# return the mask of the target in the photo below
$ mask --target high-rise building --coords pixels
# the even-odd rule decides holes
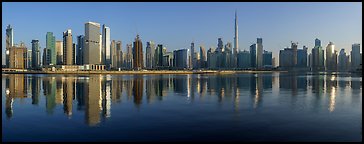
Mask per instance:
[[[237,68],[242,69],[246,69],[251,67],[251,59],[250,57],[251,55],[249,51],[243,50],[245,51],[240,51],[237,56]]]
[[[63,32],[63,62],[64,65],[74,65],[74,60],[75,62],[74,57],[73,44],[72,33],[71,29],[66,30],[68,31]]]
[[[263,49],[262,38],[257,38],[257,45],[256,60],[257,58],[256,62],[257,66],[258,69],[263,67]]]
[[[147,41],[146,52],[146,68],[150,69],[154,68],[154,57],[155,45],[153,41],[149,41],[148,43]]]
[[[76,52],[77,50],[76,55],[76,64],[79,65],[83,65],[84,63],[84,52],[85,54],[84,49],[84,37],[83,35],[79,35],[78,37],[77,35],[77,47]]]
[[[162,67],[163,65],[163,57],[164,53],[163,50],[163,46],[162,44],[158,44],[155,52],[155,61],[156,61],[155,63],[157,68]]]
[[[349,56],[347,56],[347,55],[344,48],[343,47],[340,51],[338,58],[338,71],[347,71],[349,68]]]
[[[9,68],[21,69],[25,69],[26,68],[27,58],[27,49],[24,45],[16,46],[16,45],[9,48]]]
[[[174,61],[173,59],[174,66],[175,68],[180,69],[187,69],[188,67],[189,58],[188,53],[189,53],[189,49],[181,49],[177,50],[174,50],[173,53]]]
[[[256,61],[257,63],[256,52],[256,44],[252,44],[250,47],[250,56],[251,54],[250,58],[251,60],[250,59],[251,65],[252,68],[256,68],[257,66]]]
[[[334,43],[330,42],[329,43],[326,48],[326,70],[331,71],[336,71],[337,65],[337,59],[336,54],[337,56],[335,49],[335,47]]]
[[[58,65],[62,65],[63,63],[63,41],[56,41],[57,60],[56,63]]]
[[[206,68],[206,59],[207,61],[206,51],[204,46],[200,46],[200,62],[201,60],[200,64],[200,68]]]
[[[40,61],[41,63],[40,55],[40,51],[39,40],[32,40],[32,60],[31,67],[34,69],[36,69],[40,67]]]
[[[43,50],[42,63],[43,66],[46,66],[50,64],[50,50],[49,52],[48,48],[44,48]]]
[[[139,37],[139,35],[137,35],[134,42],[133,43],[133,67],[135,70],[139,70],[143,68],[143,55],[142,46],[142,42]]]
[[[46,47],[49,51],[50,61],[49,65],[56,65],[56,52],[55,43],[56,39],[55,41],[55,35],[54,37],[53,32],[47,32],[46,37]]]
[[[108,66],[108,69],[111,63],[111,59],[110,42],[110,29],[108,26],[107,28],[105,24],[104,23],[102,30],[102,45],[103,43],[102,50],[102,63],[106,65],[107,68]]]
[[[296,66],[297,64],[297,51],[298,43],[295,43],[291,42],[291,47],[293,50],[293,65]]]
[[[117,41],[113,40],[112,39],[110,47],[111,51],[111,69],[116,69],[118,68],[117,61],[117,53],[116,46],[116,42]]]
[[[13,47],[14,44],[13,43],[14,40],[13,35],[14,37],[13,33],[13,29],[10,24],[9,26],[8,24],[6,31],[6,50],[5,52],[6,56],[5,54],[6,60],[5,58],[6,66],[7,67],[11,66],[9,65],[10,59],[9,61],[10,48]]]
[[[312,60],[312,70],[315,71],[321,71],[325,70],[324,61],[324,51],[321,46],[321,42],[320,40],[316,38],[315,41],[315,46],[312,50],[311,54]]]
[[[317,37],[315,40],[315,47],[321,47],[321,42]]]
[[[264,50],[263,53],[263,67],[272,67],[272,52],[269,52]]]
[[[307,47],[303,46],[303,49],[298,49],[297,52],[297,62],[296,67],[306,68],[307,66]]]
[[[117,67],[120,68],[122,67],[123,62],[124,58],[123,57],[122,46],[122,42],[121,41],[117,41],[116,44],[116,49],[117,55],[116,53],[117,61]]]
[[[87,22],[86,24],[85,22],[85,27],[84,48],[84,64],[101,64],[100,50],[100,42],[101,44],[100,37],[100,25],[99,23],[91,22]]]
[[[279,67],[283,68],[284,69],[291,69],[295,66],[293,60],[293,56],[294,50],[291,48],[285,48],[282,50],[280,50],[279,55]]]
[[[126,47],[127,52],[125,58],[126,56],[125,63],[125,67],[128,69],[132,69],[133,67],[133,53],[132,46],[131,44],[127,44]]]
[[[234,48],[232,52],[232,58],[233,56],[232,61],[233,68],[234,67],[238,66],[237,65],[237,53],[239,48],[238,41],[239,41],[238,38],[238,24],[237,17],[237,13],[235,10],[235,31],[234,44]]]
[[[27,54],[26,59],[26,69],[31,69],[32,67],[32,50],[27,50],[27,52],[26,56]]]
[[[99,45],[99,53],[98,51],[99,56],[100,60],[99,58],[100,63],[104,65],[105,63],[104,64],[102,57],[103,59],[102,46],[103,48],[102,34],[100,34],[99,37],[100,44]]]
[[[360,46],[360,44],[352,44],[352,50],[350,56],[351,54],[351,70],[356,70],[362,66],[360,66],[361,62]]]
[[[195,52],[194,49],[194,42],[191,43],[191,48],[190,52],[191,60],[190,58],[191,62],[191,65],[190,65],[192,69],[195,69],[196,68],[196,64],[194,52]]]

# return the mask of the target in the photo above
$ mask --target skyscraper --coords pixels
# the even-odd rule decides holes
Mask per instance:
[[[311,54],[312,60],[312,70],[315,71],[321,71],[325,69],[324,64],[324,51],[321,46],[321,42],[320,40],[316,38],[315,41],[315,46],[312,50]]]
[[[291,47],[293,50],[293,66],[296,66],[297,64],[297,51],[298,43],[295,43],[291,42]]]
[[[201,63],[200,64],[200,68],[206,68],[206,59],[207,61],[206,51],[204,46],[200,46],[200,59]]]
[[[92,22],[89,22],[85,23],[85,28],[84,47],[84,64],[101,64],[100,57],[100,24],[98,23]]]
[[[321,42],[317,37],[315,40],[315,47],[321,47]]]
[[[126,56],[125,62],[126,60],[125,65],[127,66],[124,66],[128,69],[132,69],[133,65],[133,51],[132,46],[131,44],[127,44],[126,47],[127,51]]]
[[[352,44],[351,59],[351,70],[355,70],[359,68],[360,67],[361,59],[360,48],[360,44],[356,43],[358,44]]]
[[[107,28],[105,24],[104,23],[102,30],[102,46],[103,44],[102,49],[102,63],[106,65],[106,67],[109,67],[111,63],[111,59],[110,42],[110,29],[108,26]]]
[[[272,67],[272,52],[269,52],[264,50],[263,53],[263,67]]]
[[[6,63],[6,67],[9,67],[9,59],[10,49],[13,45],[13,39],[14,41],[13,36],[14,36],[13,33],[13,29],[10,24],[9,26],[8,24],[6,31],[6,53],[5,51],[6,57],[5,55],[6,59],[5,61]]]
[[[143,58],[142,43],[139,37],[139,35],[137,35],[134,42],[133,43],[133,67],[135,70],[139,70],[143,68]]]
[[[344,48],[343,47],[340,51],[338,58],[338,71],[347,71],[349,67],[349,56],[347,56],[347,55]]]
[[[193,69],[197,68],[194,66],[196,65],[194,51],[194,42],[191,43],[191,48],[190,52],[191,60],[190,58],[191,62],[191,68]]]
[[[234,44],[234,48],[232,52],[233,53],[232,57],[233,57],[232,61],[233,67],[236,67],[237,65],[237,53],[239,48],[238,41],[238,26],[237,15],[237,11],[235,11],[235,31]]]
[[[173,51],[173,55],[174,61],[173,59],[174,63],[173,61],[174,65],[174,67],[178,69],[187,69],[188,67],[189,57],[188,59],[189,55],[188,57],[189,50],[187,49],[181,49]]]
[[[149,41],[148,43],[147,41],[146,54],[146,68],[150,69],[154,68],[154,57],[155,45],[153,41]]]
[[[256,44],[252,44],[250,47],[250,54],[251,56],[250,57],[251,61],[250,59],[251,65],[252,68],[256,68],[257,66],[256,61],[257,63],[256,54]]]
[[[257,67],[258,69],[263,67],[263,51],[262,38],[257,38],[257,54],[256,52],[257,56],[256,54]]]
[[[68,31],[63,32],[63,62],[64,65],[74,65],[74,53],[73,48],[72,33],[71,29],[66,30]]]
[[[55,35],[54,37],[53,32],[47,32],[46,37],[46,48],[48,49],[49,53],[50,61],[49,65],[56,65],[56,55],[55,40]]]
[[[27,49],[24,44],[19,46],[12,46],[9,50],[9,68],[21,69],[25,69],[26,68],[27,58]]]
[[[156,67],[158,68],[163,66],[163,54],[164,56],[163,50],[163,46],[162,44],[158,44],[155,52]]]
[[[117,41],[116,44],[116,49],[117,55],[116,53],[117,61],[117,67],[120,68],[122,67],[124,57],[123,59],[122,44],[122,42],[121,41]]]
[[[34,69],[36,69],[40,67],[40,53],[39,40],[32,40],[32,62],[31,67]]]
[[[329,42],[329,43],[326,48],[326,70],[332,71],[336,71],[337,59],[336,55],[335,46],[332,42]]]
[[[84,63],[84,52],[85,54],[84,47],[84,37],[83,35],[79,35],[78,37],[77,35],[77,48],[76,52],[77,50],[76,57],[76,64],[79,65],[83,65]]]
[[[57,62],[56,60],[57,65],[59,65],[63,64],[63,41],[56,41],[56,52],[57,50],[56,54],[57,52],[56,58],[57,56]]]

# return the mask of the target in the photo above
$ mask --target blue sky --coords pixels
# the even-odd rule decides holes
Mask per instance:
[[[332,2],[328,3],[296,2],[289,3],[285,2],[276,2],[272,3],[264,2],[255,3],[251,2],[237,3],[230,2],[226,3],[215,2],[205,3],[193,3],[189,2],[183,3],[172,2],[168,3],[148,3],[144,2],[128,3],[69,3],[61,2],[41,3],[37,2],[27,3],[8,3],[2,2],[2,51],[4,55],[5,45],[5,30],[7,24],[11,24],[14,30],[14,43],[25,42],[27,47],[31,50],[31,39],[40,39],[41,48],[45,48],[46,32],[53,32],[58,40],[62,40],[62,32],[71,29],[75,40],[77,35],[84,34],[84,23],[90,21],[105,24],[111,28],[111,40],[121,40],[124,51],[127,44],[131,44],[138,32],[143,42],[144,53],[146,42],[152,40],[158,44],[164,44],[168,51],[183,48],[188,48],[193,40],[197,46],[203,45],[207,48],[217,46],[217,38],[222,37],[224,43],[233,42],[234,32],[234,11],[238,11],[239,37],[239,49],[247,51],[251,43],[256,42],[256,37],[262,37],[264,49],[273,52],[273,57],[277,57],[279,50],[290,45],[290,41],[298,42],[301,49],[303,45],[309,46],[309,50],[313,47],[315,38],[321,39],[324,48],[330,41],[334,42],[337,51],[344,47],[350,53],[352,43],[362,43],[362,3],[336,3]]]

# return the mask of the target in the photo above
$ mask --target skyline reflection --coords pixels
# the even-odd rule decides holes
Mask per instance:
[[[143,109],[142,105],[152,104],[157,101],[163,102],[165,97],[185,97],[190,104],[196,101],[205,101],[205,99],[215,98],[217,103],[221,104],[227,101],[232,103],[232,110],[237,112],[242,109],[247,107],[239,105],[244,102],[247,95],[252,105],[247,108],[256,109],[264,106],[264,99],[271,99],[269,92],[274,92],[273,84],[279,83],[278,91],[286,91],[290,93],[293,101],[290,103],[296,103],[296,97],[301,96],[301,92],[312,91],[313,95],[313,109],[319,109],[319,105],[326,104],[327,98],[327,110],[330,112],[335,112],[336,102],[340,96],[336,94],[346,88],[350,90],[357,90],[362,88],[361,78],[345,77],[338,78],[332,75],[323,76],[319,75],[307,76],[303,76],[296,74],[287,74],[281,73],[277,76],[270,74],[247,74],[238,76],[234,75],[129,75],[125,76],[113,75],[66,76],[52,75],[23,75],[19,74],[7,75],[3,75],[3,81],[5,78],[5,112],[8,119],[14,116],[17,112],[13,110],[14,100],[27,98],[31,99],[31,105],[39,106],[45,98],[45,111],[49,116],[58,111],[57,105],[62,105],[63,112],[68,118],[72,118],[75,110],[84,112],[85,118],[85,123],[89,126],[95,126],[101,123],[104,118],[113,118],[112,109],[113,106],[120,105],[127,102],[131,102],[139,109]],[[353,96],[353,104],[358,97]],[[352,91],[355,93],[361,93],[357,91]]]

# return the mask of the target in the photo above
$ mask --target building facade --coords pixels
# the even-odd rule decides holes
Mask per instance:
[[[39,40],[32,40],[32,58],[31,67],[34,69],[40,68],[41,62],[41,55],[40,57],[41,52],[40,51]]]
[[[84,48],[84,64],[101,64],[101,57],[100,51],[101,51],[100,47],[101,43],[100,38],[100,25],[99,23],[91,22],[87,22],[86,24],[85,22],[85,27]]]
[[[54,65],[58,64],[56,62],[57,59],[56,58],[57,53],[56,55],[55,41],[56,43],[55,36],[54,37],[53,32],[47,32],[46,37],[46,47],[49,51],[50,62],[49,65]]]
[[[144,69],[143,68],[143,57],[142,42],[140,38],[139,39],[139,35],[137,35],[134,42],[133,43],[133,69],[138,70]]]
[[[73,62],[75,61],[74,56],[74,48],[72,38],[72,33],[71,29],[66,30],[68,31],[63,32],[63,62],[64,65],[72,65],[76,64]]]

